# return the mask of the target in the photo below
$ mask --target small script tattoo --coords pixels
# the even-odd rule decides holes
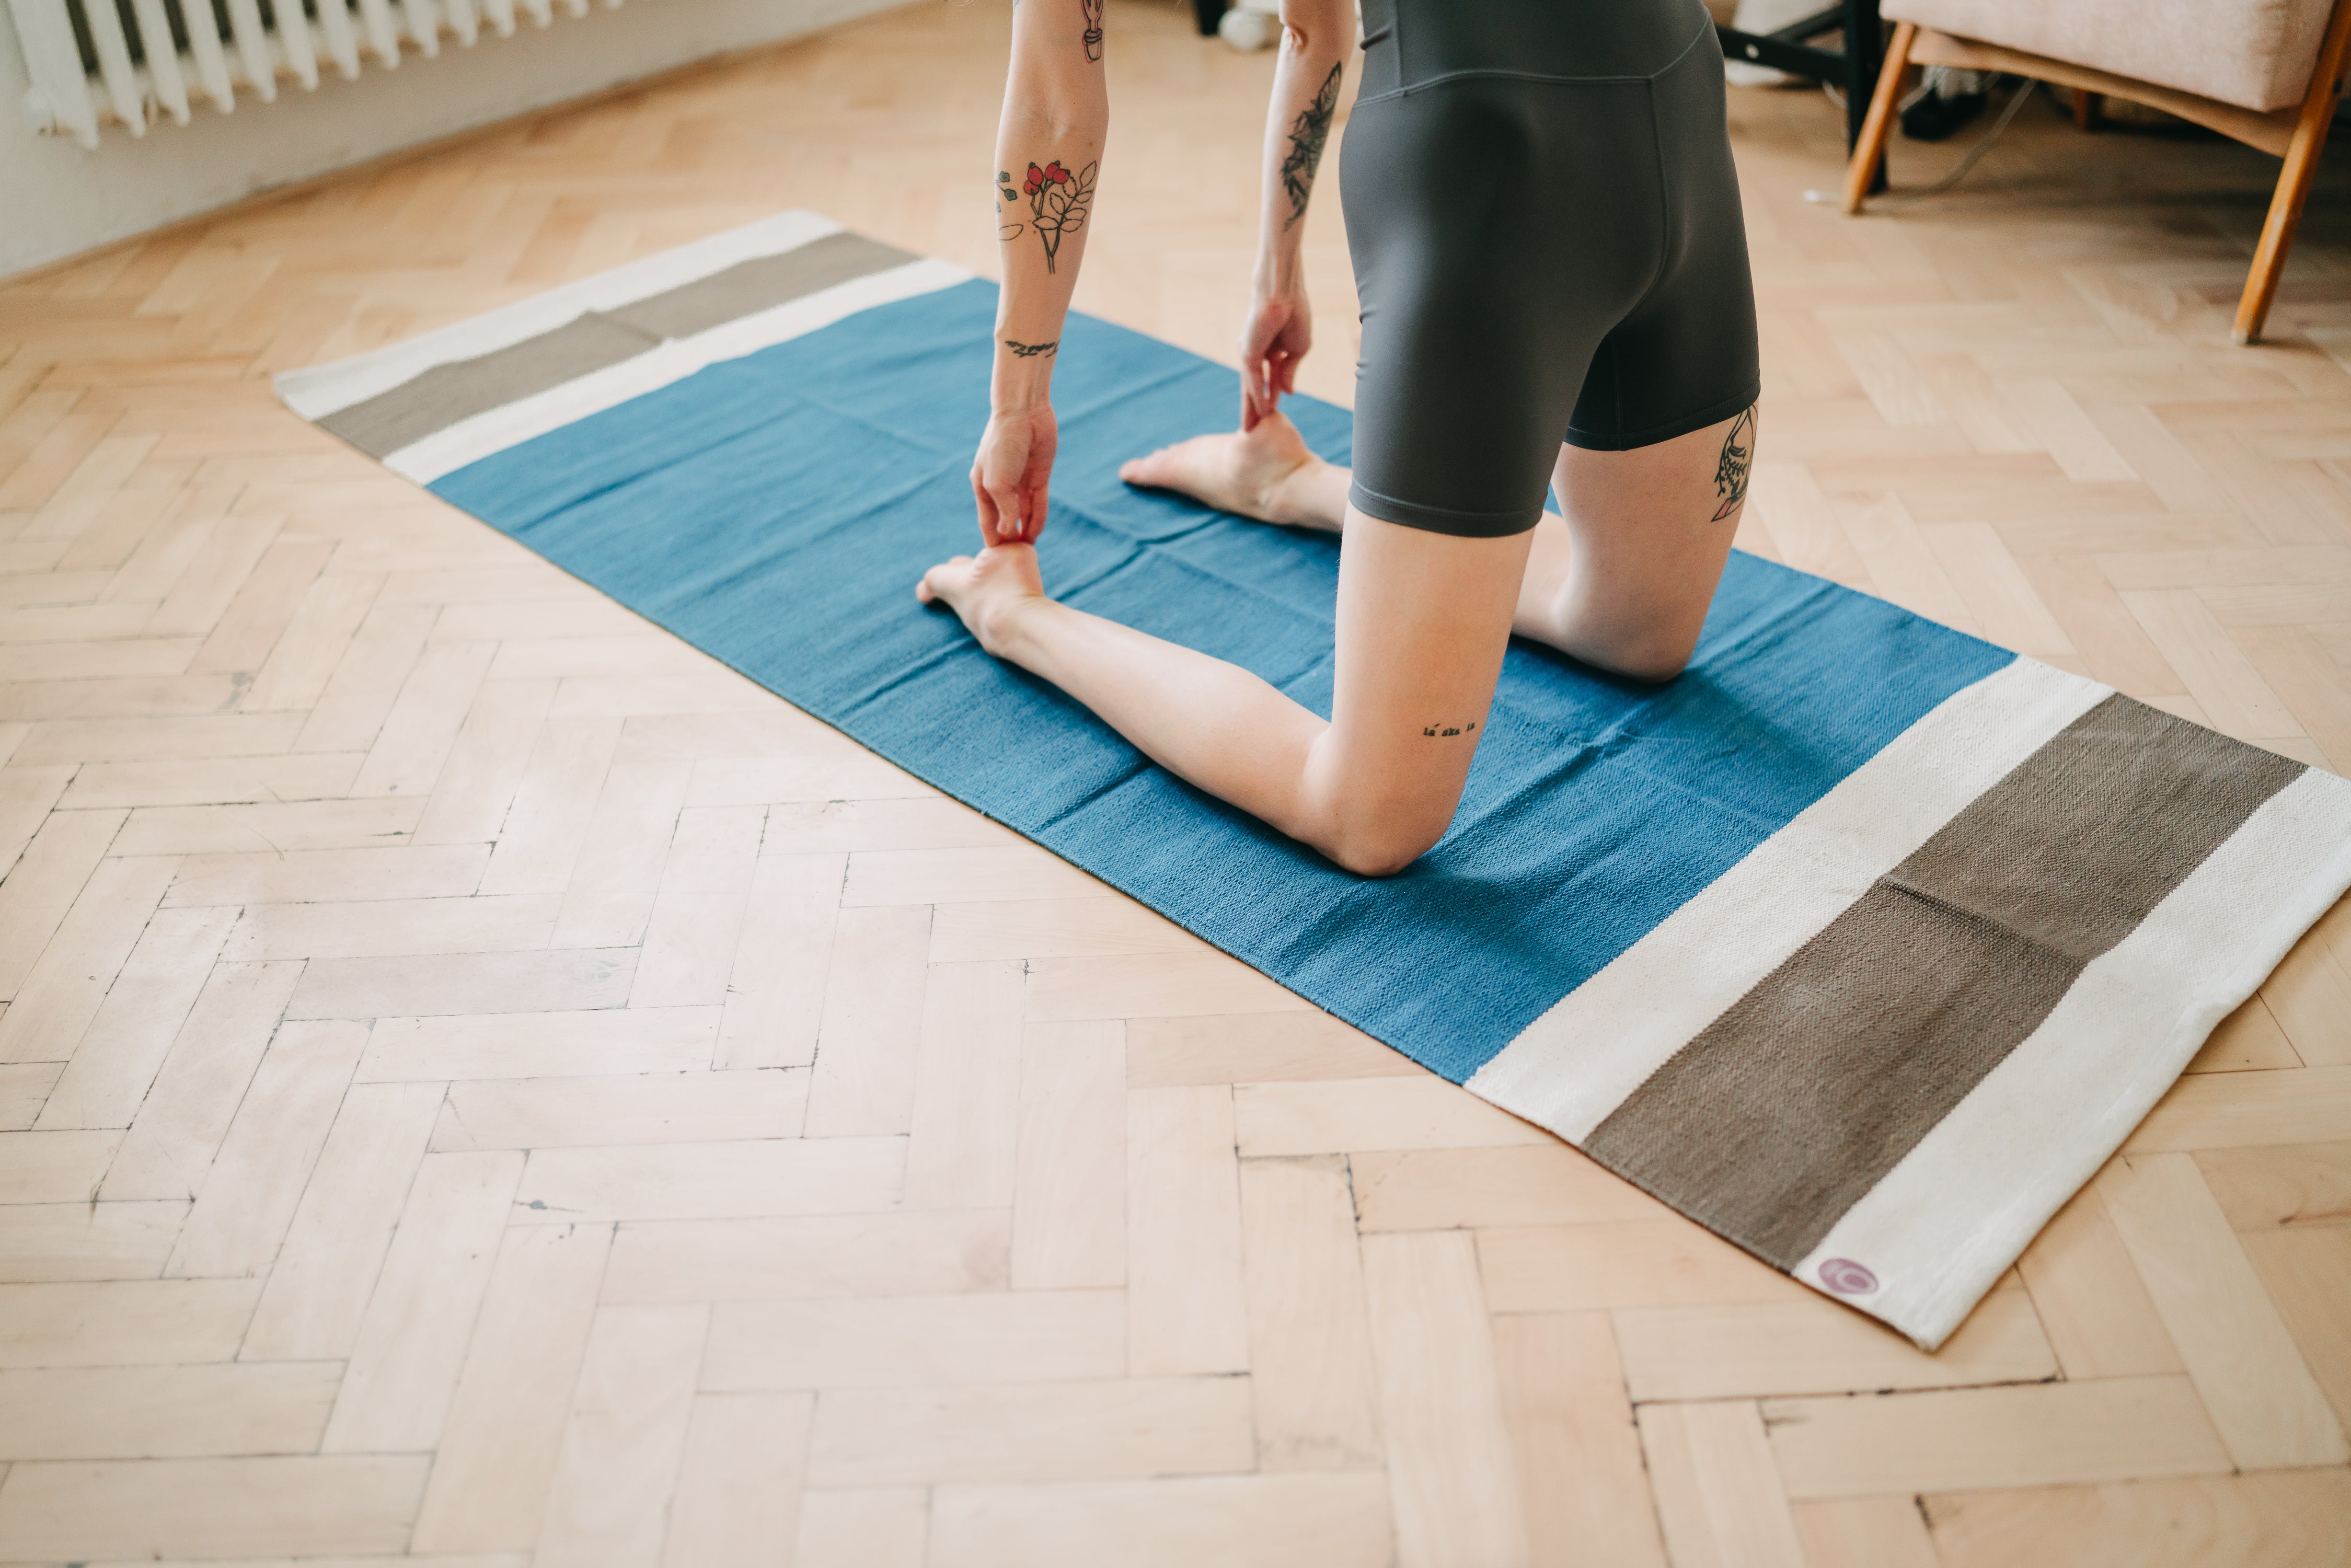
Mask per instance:
[[[1754,407],[1750,407],[1738,417],[1726,435],[1719,459],[1715,485],[1721,502],[1712,520],[1725,520],[1741,507],[1746,496],[1754,447],[1756,423]]]
[[[1422,733],[1425,737],[1454,737],[1476,732],[1478,722],[1472,721],[1463,726],[1451,726],[1431,725],[1423,727]]]
[[[1334,114],[1344,62],[1333,65],[1311,102],[1296,116],[1287,133],[1291,146],[1280,169],[1280,178],[1292,208],[1284,228],[1295,225],[1306,210],[1319,162],[1324,150]]]
[[[1102,60],[1103,37],[1102,20],[1103,0],[1079,0],[1087,24],[1081,37],[1087,60],[1098,63]]]
[[[1058,348],[1058,340],[1039,343],[1027,343],[1009,339],[1001,340],[1019,358],[1029,358],[1055,355]]]
[[[1029,162],[1024,179],[1016,190],[1009,172],[998,172],[997,194],[1001,201],[1017,204],[1025,196],[1030,206],[1032,226],[1042,243],[1049,272],[1056,271],[1057,255],[1064,236],[1083,227],[1094,192],[1098,163],[1090,163],[1074,175],[1056,161],[1042,167]],[[1008,241],[1018,236],[1022,225],[1018,222],[999,225],[999,240]]]

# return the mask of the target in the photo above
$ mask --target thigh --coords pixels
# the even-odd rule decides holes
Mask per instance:
[[[1343,530],[1332,725],[1310,766],[1309,792],[1330,810],[1354,820],[1373,819],[1388,831],[1434,842],[1452,815],[1488,718],[1531,536],[1462,537],[1379,521],[1351,507]]]
[[[1639,84],[1589,87],[1475,78],[1359,107],[1350,120],[1340,174],[1360,303],[1362,333],[1354,413],[1353,501],[1364,513],[1389,522],[1463,536],[1509,535],[1537,524],[1549,472],[1597,343],[1638,299],[1659,270],[1664,221],[1646,101]]]
[[[1757,401],[1761,388],[1757,321],[1739,185],[1725,123],[1723,75],[1719,62],[1695,53],[1652,83],[1657,126],[1657,157],[1673,243],[1642,301],[1612,326],[1596,350],[1565,434],[1569,444],[1607,450],[1630,450],[1669,440],[1728,420]]]
[[[1728,557],[1744,503],[1756,443],[1756,413],[1750,408],[1694,432],[1628,451],[1604,451],[1562,444],[1552,481],[1563,511],[1564,528],[1545,529],[1538,549],[1566,554],[1562,613],[1602,646],[1687,650],[1694,645]]]

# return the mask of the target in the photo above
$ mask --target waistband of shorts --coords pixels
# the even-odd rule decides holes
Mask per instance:
[[[1549,86],[1644,85],[1656,81],[1684,64],[1701,43],[1711,43],[1718,37],[1710,22],[1671,59],[1655,70],[1645,74],[1620,73],[1585,76],[1524,71],[1502,68],[1468,68],[1447,71],[1357,99],[1353,108],[1357,110],[1463,81],[1488,80]]]

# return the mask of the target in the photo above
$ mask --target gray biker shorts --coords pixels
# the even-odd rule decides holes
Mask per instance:
[[[1756,317],[1739,192],[1727,133],[1724,74],[1711,24],[1698,0],[1364,0],[1365,68],[1342,151],[1342,197],[1362,309],[1351,501],[1368,517],[1437,532],[1491,538],[1527,530],[1538,522],[1561,442],[1602,451],[1635,449],[1708,426],[1750,407],[1761,392]]]

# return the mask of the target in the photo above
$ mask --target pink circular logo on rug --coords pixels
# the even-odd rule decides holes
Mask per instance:
[[[1872,1271],[1858,1262],[1844,1259],[1832,1259],[1823,1261],[1819,1270],[1820,1278],[1828,1289],[1840,1294],[1854,1295],[1868,1293],[1876,1291],[1879,1282]]]

